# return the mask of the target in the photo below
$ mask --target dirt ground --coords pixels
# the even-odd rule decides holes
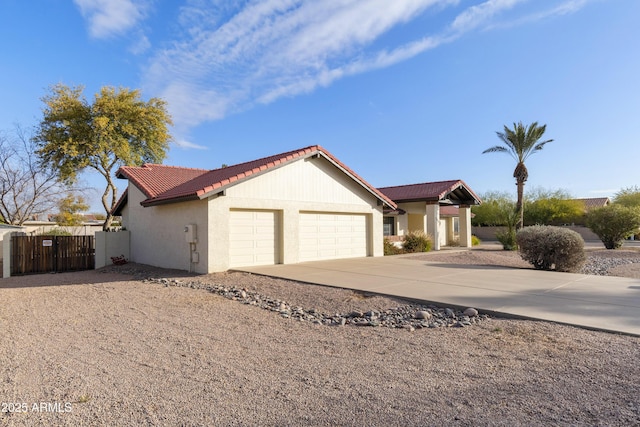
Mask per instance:
[[[503,425],[640,425],[640,338],[585,330],[548,323],[492,318],[472,327],[423,329],[414,331],[369,327],[330,327],[280,318],[278,314],[199,290],[142,282],[148,276],[195,280],[184,273],[131,265],[97,271],[18,277],[0,280],[0,376],[0,425],[69,425],[214,425],[409,426],[443,424],[462,426]],[[198,281],[239,286],[304,307],[339,311],[397,307],[405,301],[239,273],[196,276]]]

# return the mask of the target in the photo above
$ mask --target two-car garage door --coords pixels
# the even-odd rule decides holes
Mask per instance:
[[[283,241],[286,247],[296,247],[286,240],[298,238],[298,262],[367,256],[368,229],[365,214],[344,214],[320,212],[300,212],[299,217],[298,236],[282,236],[279,212],[255,210],[231,210],[230,215],[230,267],[276,264],[282,262],[281,258]]]

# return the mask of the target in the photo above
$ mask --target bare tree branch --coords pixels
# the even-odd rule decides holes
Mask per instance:
[[[16,126],[12,133],[0,132],[0,215],[4,222],[15,225],[21,225],[26,221],[50,212],[57,207],[58,201],[70,192],[76,191],[64,185],[58,180],[56,172],[49,168],[40,167],[32,139],[28,137],[22,128]]]

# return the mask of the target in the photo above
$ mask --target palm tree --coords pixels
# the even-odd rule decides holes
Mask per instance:
[[[495,132],[504,145],[493,146],[482,153],[502,152],[510,154],[517,162],[513,176],[516,180],[517,190],[517,198],[516,211],[518,214],[518,222],[515,229],[520,229],[523,225],[523,202],[524,184],[528,178],[528,171],[524,163],[527,158],[532,154],[543,149],[546,144],[554,140],[551,139],[539,142],[543,135],[546,129],[546,124],[539,127],[537,122],[532,123],[527,127],[520,122],[513,124],[513,129],[509,129],[505,124],[504,128],[504,132]]]

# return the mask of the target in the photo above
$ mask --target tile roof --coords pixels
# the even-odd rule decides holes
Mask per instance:
[[[447,180],[449,181],[430,182],[424,183],[378,188],[381,191],[396,203],[403,202],[419,201],[434,202],[449,198],[453,201],[471,205],[480,204],[482,200],[461,180]]]
[[[146,195],[147,199],[142,202],[143,207],[166,203],[205,198],[214,193],[222,191],[227,187],[294,161],[318,155],[322,156],[359,183],[384,203],[395,208],[395,203],[384,194],[360,177],[321,146],[316,145],[218,169],[210,170],[176,167],[153,164],[146,164],[140,167],[123,166],[115,173],[118,178],[128,179]]]
[[[594,208],[607,206],[610,202],[610,200],[607,196],[602,198],[586,198],[576,199],[574,200],[580,201],[584,203],[585,209],[589,210]]]

